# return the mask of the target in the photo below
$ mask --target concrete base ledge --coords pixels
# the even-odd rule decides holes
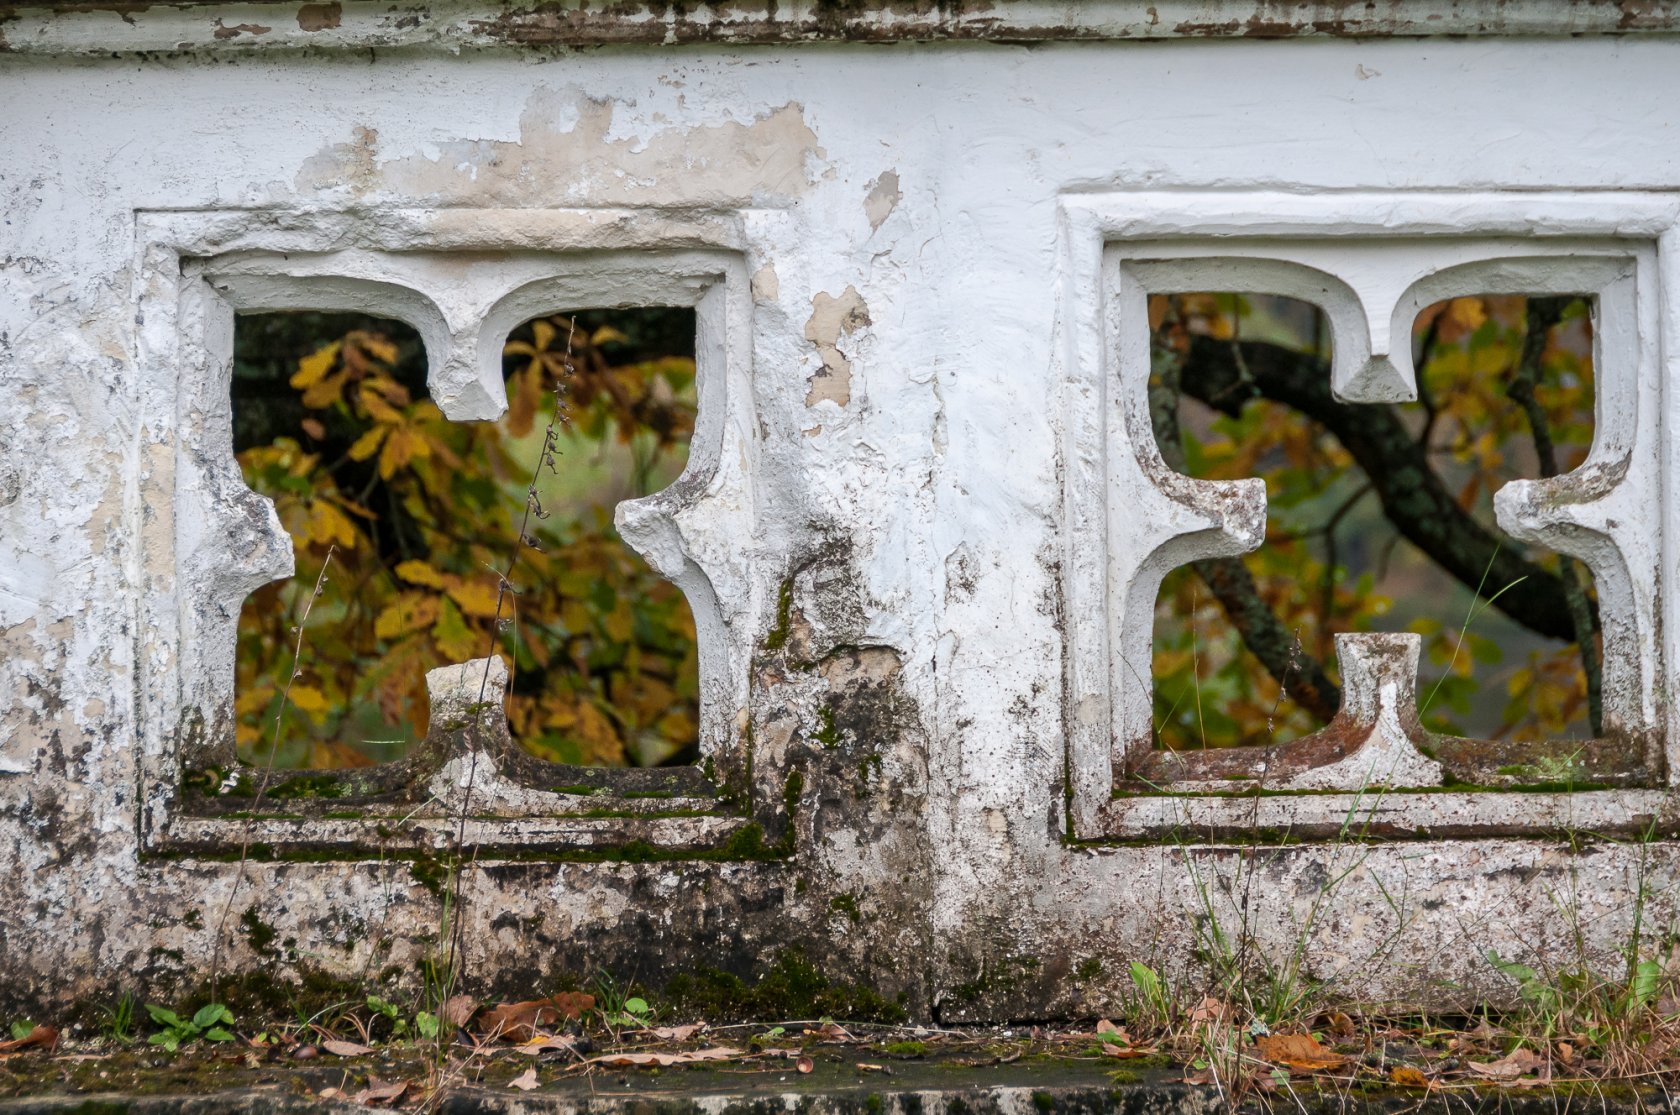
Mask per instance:
[[[1154,1070],[1121,1085],[1100,1069],[1052,1064],[973,1069],[930,1066],[897,1074],[873,1087],[792,1078],[729,1086],[710,1074],[702,1081],[643,1076],[580,1078],[527,1093],[501,1088],[462,1086],[448,1089],[430,1110],[446,1115],[745,1115],[1185,1115],[1214,1115],[1231,1110],[1222,1092],[1214,1087],[1184,1084],[1176,1070]],[[1292,1111],[1300,1115],[1482,1115],[1553,1115],[1574,1110],[1616,1115],[1675,1112],[1675,1100],[1661,1090],[1585,1084],[1520,1088],[1487,1087],[1446,1089],[1426,1094],[1418,1090],[1348,1091],[1301,1081],[1291,1093],[1280,1091],[1246,1101],[1241,1111]],[[0,1115],[285,1115],[292,1112],[339,1113],[404,1110],[323,1099],[296,1082],[198,1095],[86,1095],[0,1100]]]

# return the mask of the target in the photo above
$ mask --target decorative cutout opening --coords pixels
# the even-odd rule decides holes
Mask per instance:
[[[1582,464],[1592,444],[1594,407],[1592,299],[1573,295],[1482,295],[1435,303],[1417,316],[1412,343],[1420,400],[1412,405],[1338,402],[1331,393],[1329,331],[1321,310],[1307,302],[1268,294],[1188,293],[1150,296],[1151,414],[1158,446],[1169,467],[1203,480],[1265,479],[1268,499],[1265,543],[1248,555],[1199,561],[1169,573],[1157,599],[1153,656],[1156,748],[1178,750],[1282,744],[1325,727],[1342,703],[1335,635],[1350,632],[1415,632],[1423,638],[1416,702],[1423,729],[1445,735],[1516,743],[1600,736],[1600,642],[1592,577],[1583,562],[1516,542],[1495,523],[1493,496],[1508,480],[1560,475]]]
[[[697,757],[698,683],[694,620],[682,592],[650,569],[615,533],[612,511],[620,501],[658,490],[682,472],[695,418],[693,309],[592,310],[536,319],[513,331],[503,352],[509,410],[498,422],[449,422],[429,397],[425,354],[417,333],[400,323],[353,314],[265,313],[237,319],[233,387],[235,449],[249,486],[273,499],[296,548],[296,575],[253,592],[240,613],[236,688],[237,752],[243,762],[286,769],[341,769],[401,760],[428,729],[427,670],[496,652],[514,666],[507,713],[516,742],[539,759],[576,765],[649,766],[693,761]],[[287,693],[300,621],[308,608],[301,653]],[[535,500],[528,519],[524,508],[534,475]],[[310,601],[324,564],[322,595]],[[531,546],[517,546],[522,524]]]

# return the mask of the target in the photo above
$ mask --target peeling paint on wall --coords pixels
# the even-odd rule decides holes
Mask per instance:
[[[804,337],[815,346],[823,367],[810,377],[805,403],[808,408],[826,400],[844,408],[850,402],[852,365],[849,357],[839,347],[840,341],[872,323],[861,295],[849,284],[838,297],[822,291],[812,297],[812,313],[805,326]]]
[[[896,171],[889,170],[883,173],[869,184],[869,190],[864,199],[864,210],[872,231],[877,231],[903,198],[899,188],[899,177]]]
[[[481,205],[579,204],[664,206],[782,204],[806,194],[822,171],[823,152],[798,103],[791,102],[756,115],[744,124],[731,119],[687,128],[651,123],[627,133],[625,116],[632,103],[600,97],[576,88],[540,88],[531,93],[520,118],[518,139],[461,139],[437,143],[435,152],[377,157],[372,148],[373,128],[360,128],[351,144],[335,144],[307,162],[295,180],[299,191],[394,195],[437,203],[469,201]]]

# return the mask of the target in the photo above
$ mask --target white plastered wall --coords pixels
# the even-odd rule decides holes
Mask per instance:
[[[143,422],[136,299],[145,213],[261,210],[270,229],[318,230],[347,212],[395,249],[421,228],[430,245],[555,247],[570,212],[634,211],[639,242],[713,251],[697,225],[727,222],[751,300],[751,505],[726,533],[689,521],[685,545],[741,572],[723,606],[743,663],[775,623],[779,585],[815,549],[844,538],[861,617],[846,638],[897,652],[899,689],[923,726],[924,804],[878,823],[933,852],[910,902],[926,948],[920,994],[956,1014],[1083,1009],[1118,993],[1112,978],[1072,975],[1087,958],[1188,957],[1197,872],[1217,870],[1227,852],[1170,844],[1068,846],[1063,788],[1068,753],[1066,400],[1071,317],[1079,312],[1065,244],[1069,198],[1197,190],[1211,211],[1250,192],[1412,194],[1444,198],[1440,233],[1452,234],[1454,196],[1680,188],[1680,43],[1664,38],[1442,40],[621,48],[579,53],[233,54],[203,58],[0,57],[0,688],[0,846],[18,850],[0,869],[0,947],[34,973],[74,962],[90,987],[160,946],[144,918],[122,911],[123,895],[174,910],[226,883],[215,864],[141,861],[137,841],[137,656],[175,653],[150,644],[138,602],[181,527],[174,505],[143,501],[144,478],[177,448]],[[1642,853],[1667,906],[1680,848],[1611,846],[1573,862],[1540,837],[1384,844],[1365,852],[1315,942],[1314,965],[1371,995],[1416,994],[1447,979],[1487,983],[1480,950],[1564,947],[1544,889],[1577,870],[1596,947],[1614,946]],[[854,831],[804,832],[803,863],[886,908],[905,880]],[[1272,859],[1262,931],[1286,940],[1326,852],[1305,846]],[[596,872],[558,873],[531,898],[580,931],[623,914]],[[271,885],[331,889],[354,865],[296,865]],[[788,896],[771,915],[844,933]],[[1660,285],[1650,312],[1672,323],[1677,299]],[[1631,818],[1668,807],[1661,795],[1618,807]],[[485,946],[491,961],[510,962],[525,945]],[[167,947],[202,955],[184,930]]]

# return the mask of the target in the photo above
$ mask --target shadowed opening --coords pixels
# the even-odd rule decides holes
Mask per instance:
[[[402,323],[355,314],[264,313],[237,318],[233,386],[235,448],[250,487],[272,498],[296,548],[297,575],[253,592],[240,613],[236,692],[237,752],[243,762],[280,768],[340,769],[401,759],[428,731],[427,670],[497,652],[514,667],[507,714],[514,737],[531,754],[553,762],[602,766],[650,766],[693,761],[697,754],[698,680],[693,616],[680,590],[657,575],[617,536],[612,519],[616,504],[663,488],[684,469],[694,418],[694,314],[690,308],[588,310],[536,319],[513,331],[503,351],[509,411],[499,422],[450,422],[428,397],[425,353],[416,332]],[[517,550],[518,559],[504,589],[501,575]],[[517,545],[522,520],[532,545]]]
[[[1177,470],[1201,479],[1264,478],[1268,496],[1266,542],[1256,553],[1181,566],[1165,579],[1156,606],[1153,667],[1156,746],[1171,749],[1265,745],[1295,739],[1325,725],[1341,702],[1332,639],[1337,632],[1412,631],[1424,637],[1418,689],[1422,721],[1434,732],[1489,739],[1587,738],[1599,734],[1599,632],[1591,575],[1582,563],[1515,542],[1494,523],[1493,494],[1509,480],[1561,475],[1584,461],[1594,434],[1591,299],[1579,296],[1486,295],[1430,305],[1416,320],[1413,338],[1420,401],[1403,405],[1341,403],[1330,395],[1328,326],[1310,303],[1269,295],[1187,292],[1150,298],[1152,417],[1164,459]]]

